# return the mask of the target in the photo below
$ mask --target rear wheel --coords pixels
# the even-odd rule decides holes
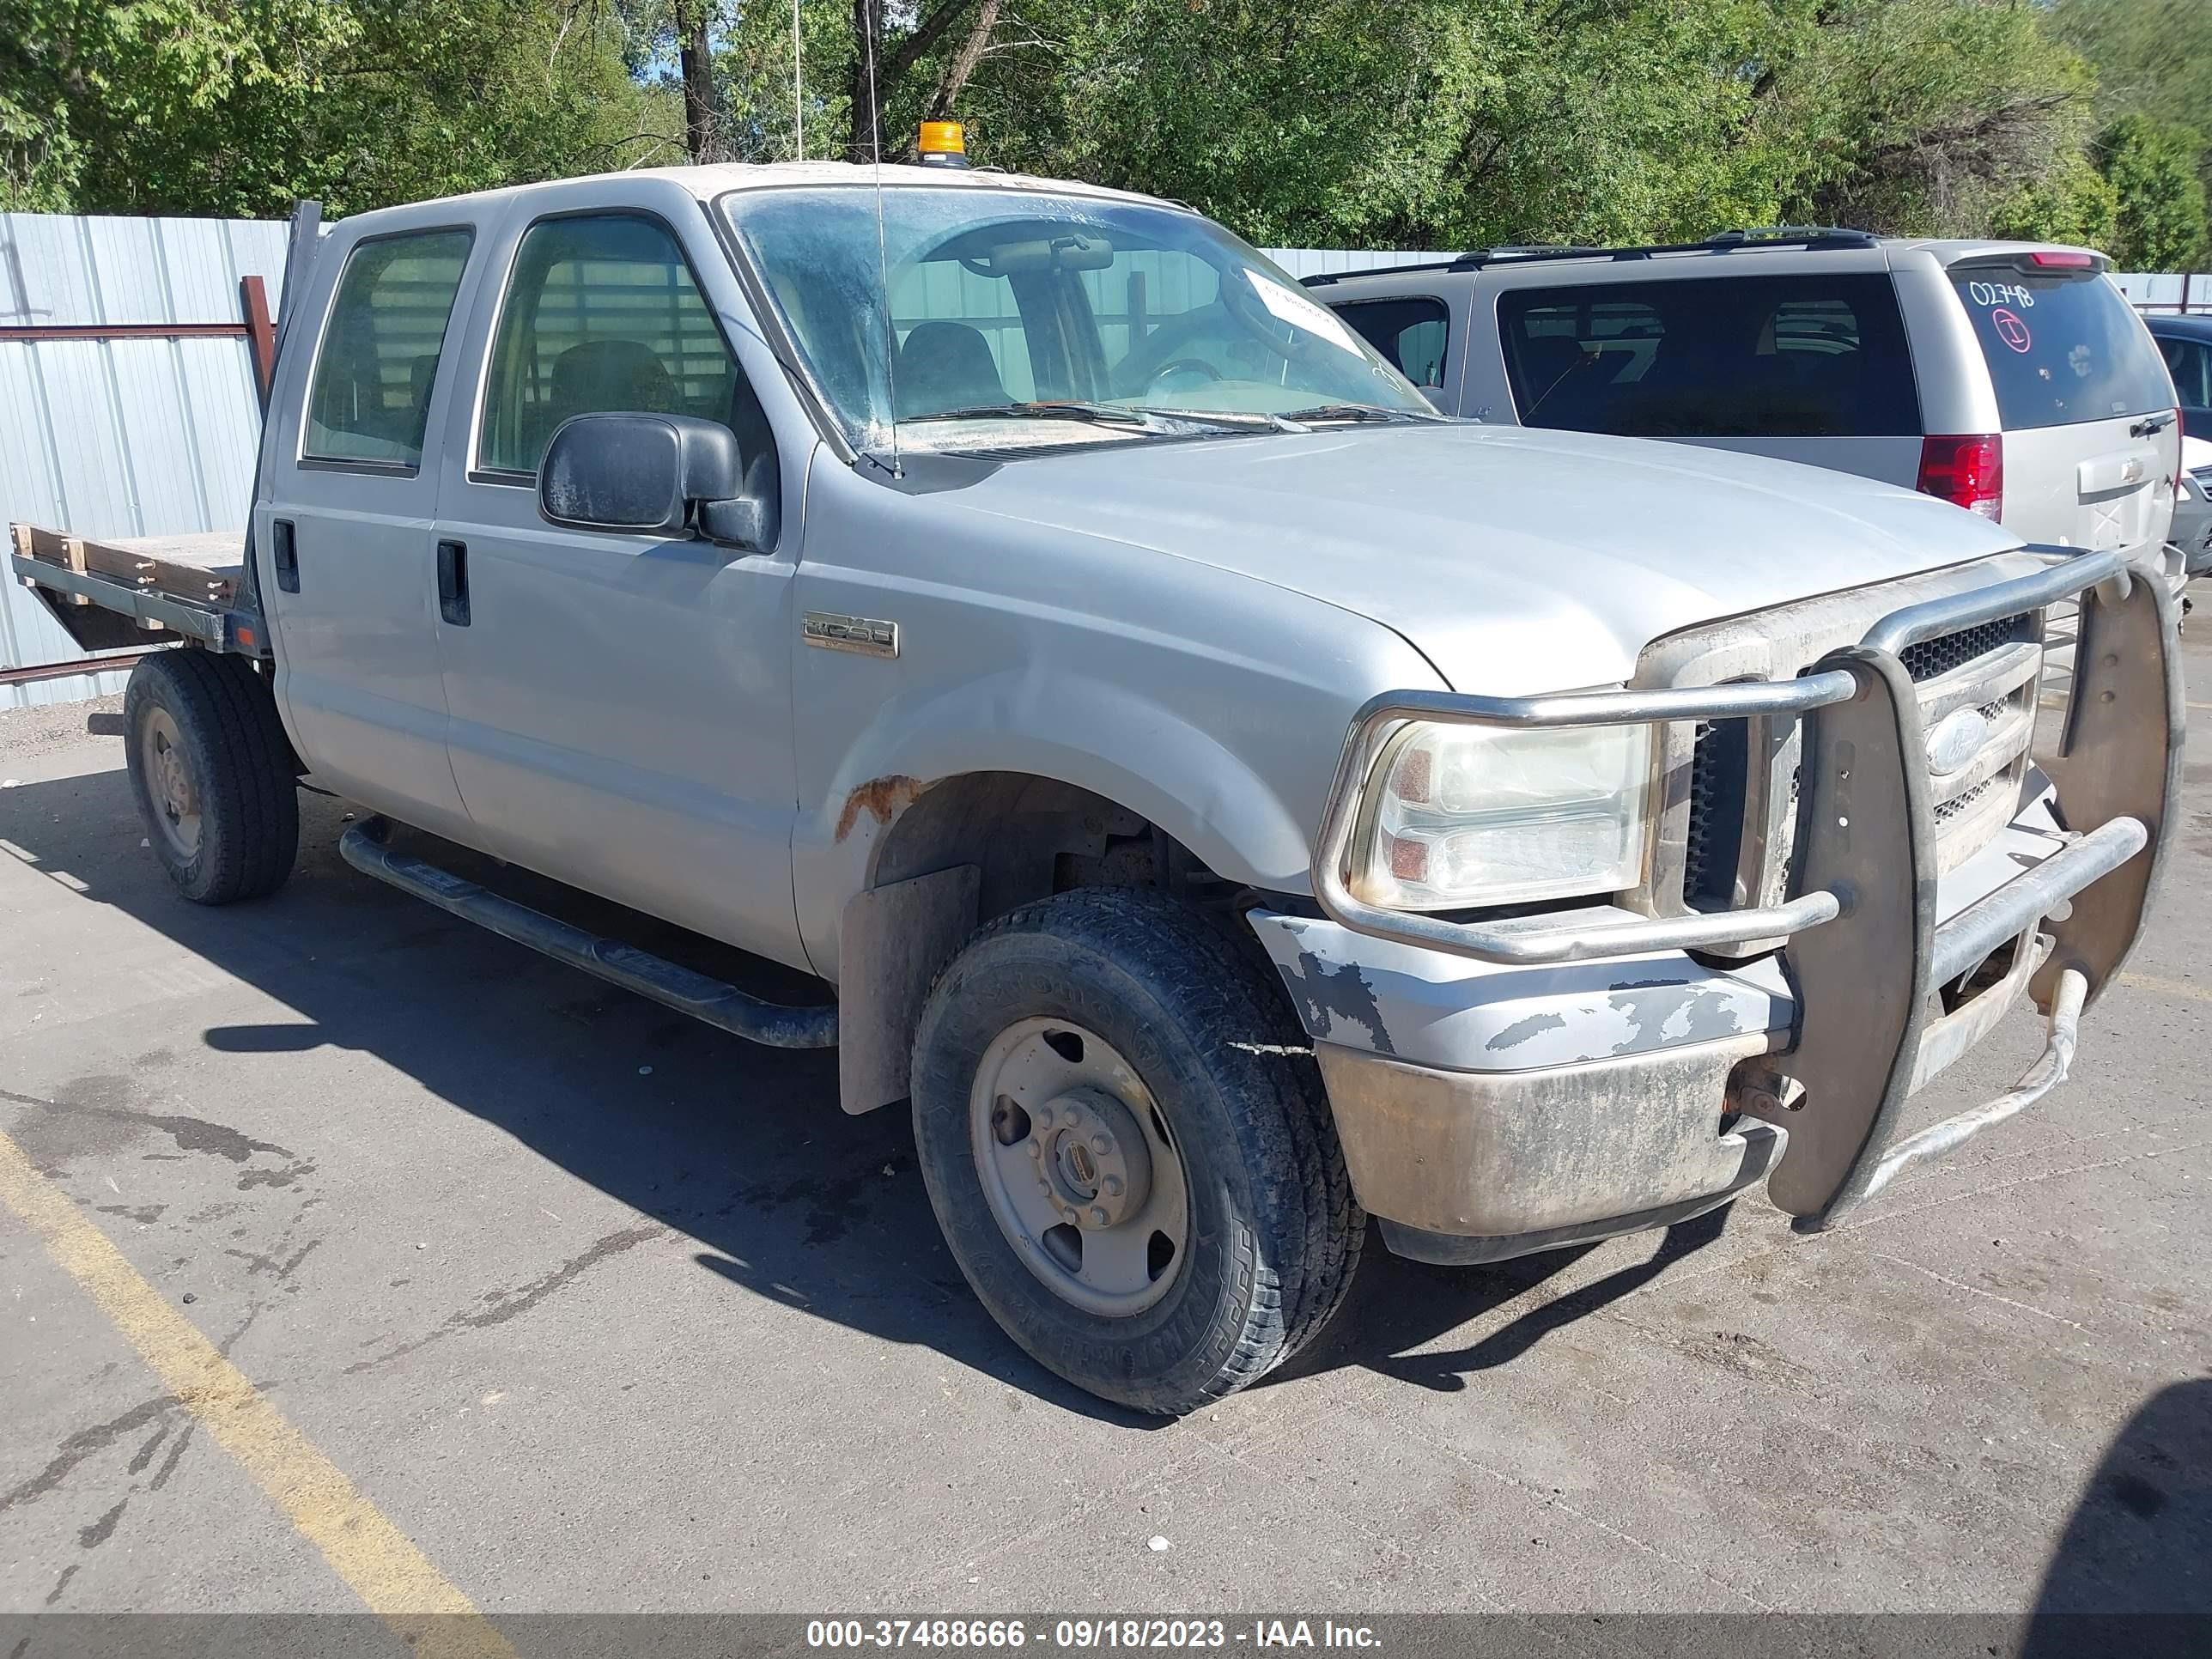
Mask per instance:
[[[1249,1384],[1310,1339],[1341,1301],[1355,1267],[1365,1219],[1352,1200],[1333,1122],[1309,1048],[1266,972],[1196,914],[1146,890],[1097,889],[1066,893],[1012,913],[981,931],[942,975],[924,1010],[915,1048],[913,1098],[919,1162],[948,1245],[981,1301],[1012,1339],[1051,1370],[1094,1394],[1142,1410],[1176,1415]]]
[[[281,885],[291,872],[298,842],[297,795],[289,750],[267,686],[245,659],[184,647],[143,659],[132,672],[125,696],[126,758],[131,782],[154,852],[180,892],[192,902],[213,905],[264,896]]]

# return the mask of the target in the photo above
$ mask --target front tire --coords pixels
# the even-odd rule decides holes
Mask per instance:
[[[181,895],[198,904],[220,905],[272,893],[289,878],[296,854],[299,830],[296,787],[288,748],[268,687],[246,659],[185,647],[143,658],[133,670],[126,689],[125,714],[128,775],[152,848]]]
[[[1027,905],[982,928],[939,978],[921,1016],[914,1053],[912,1095],[919,1164],[947,1244],[980,1299],[1012,1338],[1048,1369],[1095,1395],[1149,1413],[1180,1415],[1249,1384],[1310,1340],[1340,1303],[1352,1277],[1364,1228],[1309,1046],[1266,969],[1196,913],[1145,890],[1087,889]]]

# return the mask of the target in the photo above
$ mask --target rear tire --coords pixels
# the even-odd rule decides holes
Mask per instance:
[[[129,779],[153,849],[180,894],[191,902],[216,906],[267,895],[288,879],[296,854],[299,830],[296,786],[289,748],[267,684],[244,659],[185,647],[143,658],[133,671],[125,694],[125,721]]]
[[[919,1163],[946,1243],[978,1297],[1008,1334],[1042,1364],[1089,1392],[1141,1411],[1175,1416],[1249,1385],[1311,1340],[1348,1291],[1364,1231],[1310,1045],[1264,967],[1196,913],[1145,890],[1088,889],[1035,902],[986,926],[941,974],[921,1018],[913,1059],[913,1104]]]

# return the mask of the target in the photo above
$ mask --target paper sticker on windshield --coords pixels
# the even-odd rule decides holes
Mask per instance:
[[[1991,325],[2000,339],[2015,353],[2027,354],[2033,349],[2029,328],[2016,313],[2009,309],[1999,308],[1990,313]]]
[[[1317,336],[1355,356],[1364,356],[1350,331],[1334,313],[1297,290],[1285,288],[1248,267],[1244,272],[1262,304],[1272,315],[1289,325]]]

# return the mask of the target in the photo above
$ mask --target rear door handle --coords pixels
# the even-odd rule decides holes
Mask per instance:
[[[283,592],[297,592],[301,591],[295,539],[295,526],[290,520],[274,520],[271,526],[271,558],[278,586]]]
[[[465,544],[453,540],[441,540],[437,543],[437,580],[440,612],[442,621],[453,626],[469,626],[471,620]]]

